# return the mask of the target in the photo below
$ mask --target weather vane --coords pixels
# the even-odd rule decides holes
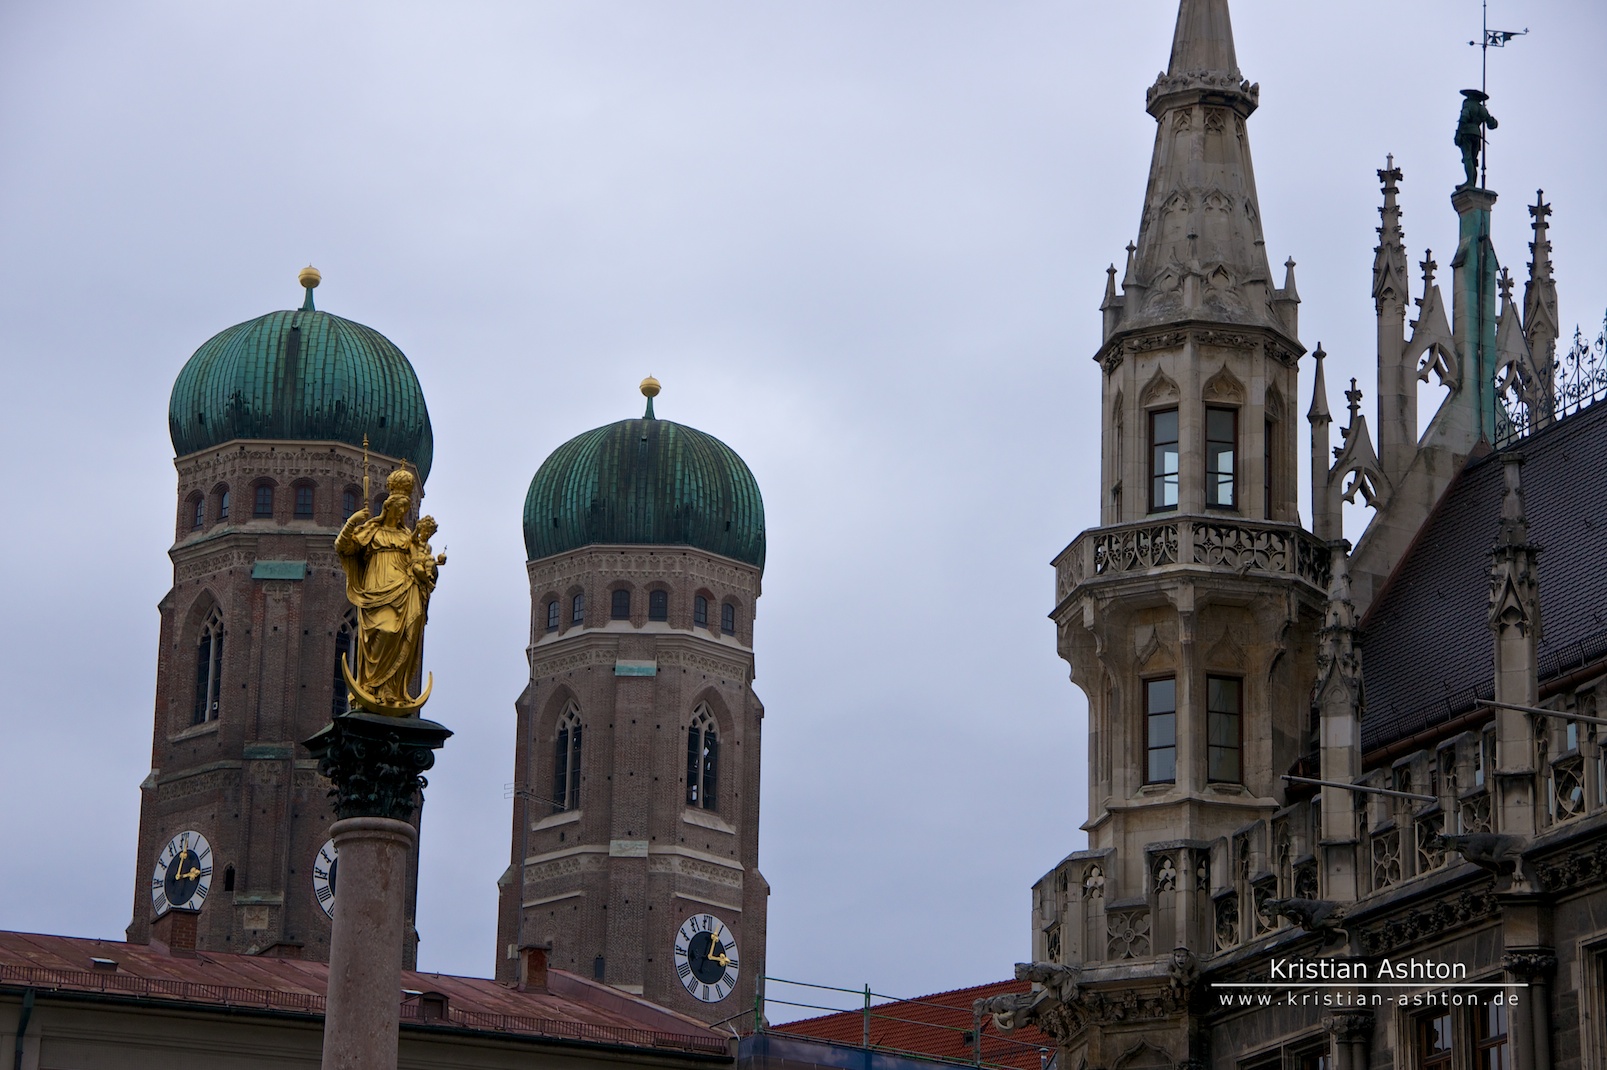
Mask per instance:
[[[1488,26],[1488,0],[1483,0],[1481,39],[1474,41],[1468,41],[1469,45],[1481,47],[1481,62],[1480,111],[1484,100],[1488,99],[1487,69],[1488,51],[1491,47],[1502,48],[1515,37],[1525,35],[1529,32],[1527,28],[1519,31],[1491,30]],[[1496,125],[1492,118],[1487,124],[1481,124],[1479,135],[1479,184],[1482,188],[1486,184],[1487,156],[1487,136],[1485,126],[1492,128]],[[1472,178],[1471,172],[1468,176],[1470,186]],[[1462,137],[1459,131],[1459,144]]]

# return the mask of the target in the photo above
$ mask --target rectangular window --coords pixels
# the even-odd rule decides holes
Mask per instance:
[[[1453,1040],[1452,1015],[1447,1013],[1416,1019],[1415,1039],[1418,1070],[1449,1070],[1452,1066],[1454,1045]]]
[[[1512,1070],[1513,1064],[1512,1050],[1508,1042],[1508,1008],[1503,1005],[1487,1005],[1473,1010],[1476,1017],[1476,1070]]]
[[[559,731],[555,739],[553,787],[551,803],[554,812],[561,812],[567,809],[568,766],[569,748],[569,730],[565,728]]]
[[[701,800],[702,734],[701,728],[695,724],[689,729],[688,740],[686,778],[686,802],[688,806],[699,807]]]
[[[295,497],[294,516],[299,519],[311,519],[314,514],[313,508],[314,502],[314,492],[311,486],[302,485],[295,488]]]
[[[1177,508],[1179,501],[1179,429],[1177,408],[1149,413],[1149,425],[1151,454],[1150,461],[1150,512]]]
[[[565,724],[555,737],[552,806],[554,812],[579,809],[579,790],[580,782],[583,726],[578,721]]]
[[[1235,479],[1237,424],[1237,409],[1206,408],[1206,506],[1221,508],[1236,508]]]
[[[1274,519],[1273,487],[1274,483],[1274,423],[1269,418],[1264,425],[1264,455],[1263,459],[1264,475],[1264,503],[1265,519]]]
[[[209,718],[213,635],[209,629],[202,633],[198,646],[196,662],[196,674],[192,725],[204,724]]]
[[[1208,780],[1237,783],[1242,781],[1242,681],[1235,678],[1209,676],[1207,682]]]
[[[1146,783],[1167,783],[1176,781],[1176,686],[1174,678],[1145,681],[1146,718],[1145,723],[1147,762]]]

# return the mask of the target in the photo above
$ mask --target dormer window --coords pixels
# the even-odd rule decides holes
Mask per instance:
[[[1236,409],[1208,407],[1206,413],[1206,506],[1227,509],[1236,509],[1235,477],[1238,413]]]
[[[1177,509],[1179,502],[1179,433],[1178,410],[1173,408],[1151,412],[1149,418],[1150,460],[1150,512]]]

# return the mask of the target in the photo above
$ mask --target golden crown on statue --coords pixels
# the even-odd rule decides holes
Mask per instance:
[[[398,468],[389,474],[386,481],[387,495],[403,494],[411,499],[415,485],[415,478],[411,472],[404,468]]]

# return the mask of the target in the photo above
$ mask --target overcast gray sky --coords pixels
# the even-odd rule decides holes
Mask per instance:
[[[139,784],[149,767],[158,601],[168,588],[175,498],[165,410],[173,377],[196,347],[225,326],[300,301],[295,272],[310,260],[325,273],[318,306],[377,328],[409,354],[426,392],[438,444],[428,500],[452,558],[432,607],[427,666],[437,680],[429,714],[457,731],[429,779],[419,910],[422,967],[486,976],[494,964],[495,880],[508,863],[513,702],[523,685],[529,611],[519,514],[529,477],[552,448],[585,429],[640,413],[636,383],[651,371],[665,384],[657,413],[718,435],[749,461],[765,496],[770,550],[756,630],[757,688],[766,705],[761,865],[771,884],[770,974],[909,996],[1001,978],[1028,952],[1030,884],[1085,839],[1085,706],[1053,649],[1051,556],[1097,518],[1098,308],[1107,266],[1136,231],[1153,130],[1143,93],[1167,60],[1175,2],[363,3],[8,3],[0,4],[0,353],[6,387],[0,440],[11,549],[0,635],[6,745],[0,797],[0,928],[119,938],[132,910]],[[1397,155],[1411,260],[1454,251],[1457,89],[1478,84],[1478,0],[1234,1],[1239,64],[1263,92],[1250,131],[1270,259],[1297,259],[1303,342],[1328,348],[1334,410],[1349,374],[1372,386],[1371,260],[1382,158]],[[1564,323],[1598,331],[1606,299],[1602,43],[1607,17],[1598,0],[1492,1],[1491,25],[1532,31],[1492,57],[1494,236],[1500,258],[1521,276],[1535,187],[1548,190]]]

